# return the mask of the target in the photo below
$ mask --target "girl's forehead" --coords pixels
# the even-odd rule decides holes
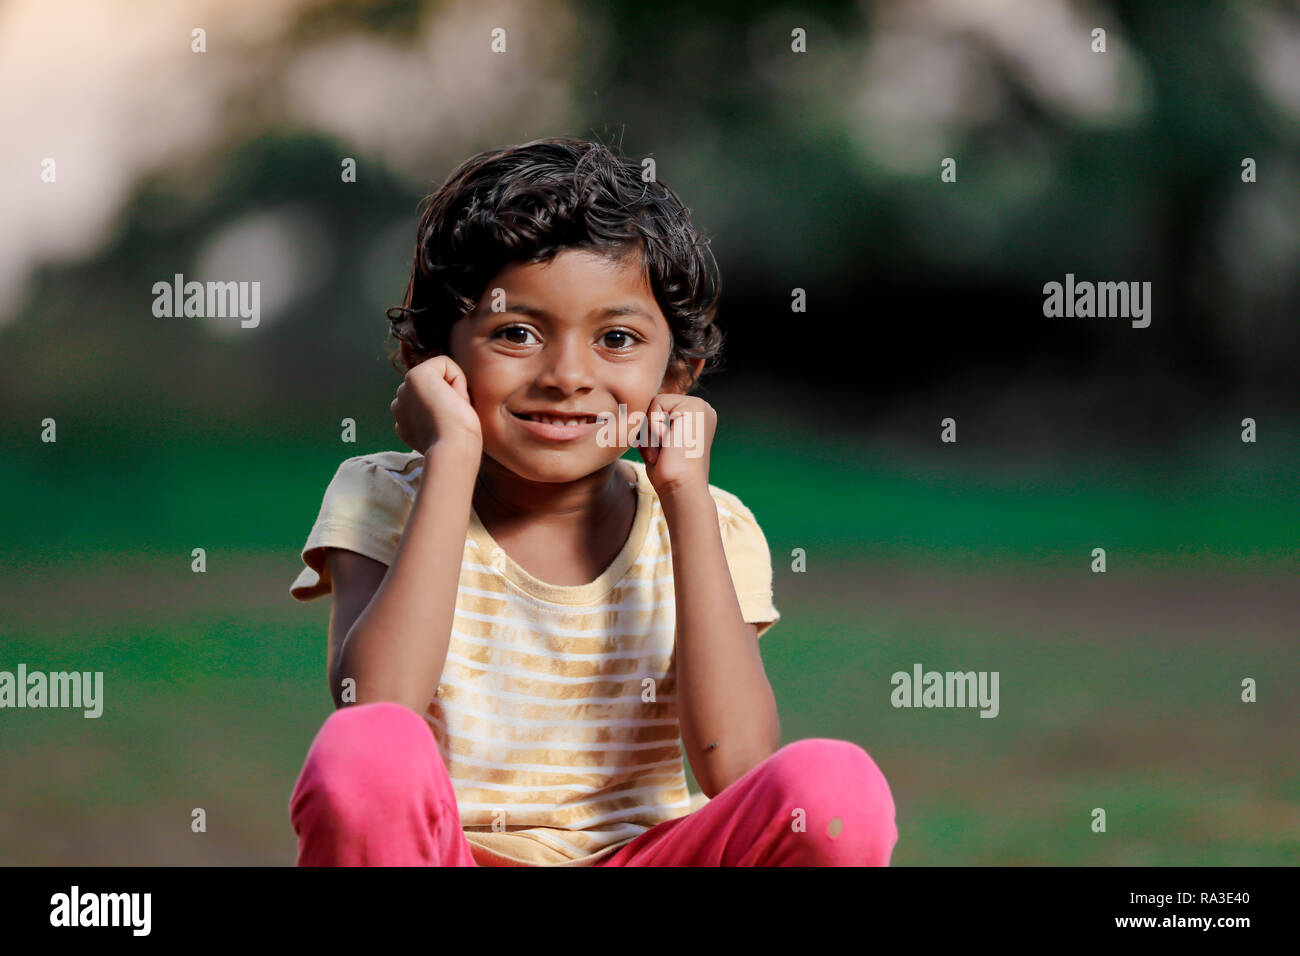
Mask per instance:
[[[477,315],[488,316],[504,312],[555,320],[579,322],[610,317],[642,318],[657,325],[667,325],[638,258],[630,256],[615,260],[584,250],[566,250],[544,263],[513,262],[506,265],[488,284],[479,300]]]
[[[543,262],[514,261],[503,267],[494,281],[506,281],[524,288],[549,288],[579,294],[593,287],[605,287],[650,292],[643,261],[639,255],[630,252],[617,257],[584,249],[565,249]],[[583,276],[584,285],[575,287],[570,284],[575,275]]]

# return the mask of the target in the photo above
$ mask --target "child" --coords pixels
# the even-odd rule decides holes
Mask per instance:
[[[716,413],[690,391],[719,355],[716,264],[675,193],[599,143],[550,139],[482,153],[463,163],[433,196],[421,220],[404,306],[389,312],[406,376],[391,406],[397,435],[413,452],[380,452],[344,460],[327,491],[290,593],[303,602],[332,591],[328,678],[336,706],[310,748],[289,807],[302,865],[887,865],[897,834],[889,785],[866,751],[847,741],[817,738],[781,745],[776,706],[757,641],[777,620],[767,542],[753,514],[734,496],[707,481]],[[684,777],[683,751],[704,792],[692,799]],[[641,462],[620,457],[637,446]]]

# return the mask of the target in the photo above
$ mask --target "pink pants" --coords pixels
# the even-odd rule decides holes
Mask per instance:
[[[603,866],[886,866],[897,839],[894,802],[883,774],[863,748],[842,739],[808,738],[787,744],[693,812],[657,825],[593,864]],[[290,801],[290,819],[299,839],[298,865],[478,866],[461,827],[453,786],[426,721],[410,709],[389,701],[339,708],[325,721],[311,746]]]

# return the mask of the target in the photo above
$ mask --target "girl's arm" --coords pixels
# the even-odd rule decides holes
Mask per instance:
[[[704,400],[676,393],[660,393],[651,402],[646,416],[655,441],[639,449],[663,509],[670,534],[676,604],[676,670],[678,693],[678,717],[685,749],[696,779],[709,799],[778,750],[781,734],[775,698],[762,664],[755,626],[744,622],[727,560],[717,510],[708,483],[710,451],[717,420],[716,412]]]
[[[329,547],[325,552],[333,594],[329,624],[328,647],[328,684],[336,709],[353,702],[354,698],[344,699],[344,689],[337,673],[342,646],[352,626],[374,597],[388,570],[388,565],[357,552],[337,547]]]
[[[355,704],[392,700],[423,714],[439,683],[449,645],[478,461],[461,451],[434,446],[426,453],[423,476],[395,557],[367,604],[347,630],[330,671],[330,686],[337,706],[342,706],[342,681],[349,677],[355,680]],[[340,561],[332,555],[330,565],[344,571],[343,577],[335,580],[335,606],[341,622],[330,631],[342,631],[349,612],[374,585],[374,571],[355,561]]]
[[[726,559],[716,506],[706,484],[695,482],[659,494],[669,528],[676,593],[676,663],[679,720],[688,760],[699,784],[709,799],[779,749],[781,733],[775,697],[761,662],[755,625],[744,622]]]
[[[424,467],[421,481],[391,566],[343,639],[330,680],[336,701],[340,701],[342,680],[355,680],[355,703],[395,701],[423,715],[439,683],[449,645],[474,488],[482,454],[481,426],[469,396],[466,375],[449,356],[434,356],[408,371],[391,405],[398,436],[412,449],[424,451]],[[357,589],[371,586],[364,571],[354,576]],[[354,607],[360,604],[359,591],[343,601]]]

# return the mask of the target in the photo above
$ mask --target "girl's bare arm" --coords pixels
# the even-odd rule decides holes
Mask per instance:
[[[756,625],[744,622],[725,553],[716,505],[706,487],[686,488],[661,496],[671,540],[677,612],[676,657],[681,733],[689,763],[702,790],[710,799],[780,747],[781,729],[774,693],[766,676],[759,649]]]
[[[422,480],[392,565],[385,570],[383,564],[347,551],[331,550],[328,556],[334,593],[330,630],[331,660],[329,683],[336,706],[343,706],[343,680],[355,680],[355,703],[394,701],[423,714],[439,683],[449,644],[478,460],[458,452],[433,447],[426,456]]]
[[[342,647],[352,626],[371,601],[388,571],[388,566],[376,560],[350,550],[330,547],[326,549],[325,557],[329,570],[333,596],[330,614],[327,667],[329,688],[336,708],[344,706],[343,689],[337,671]]]

